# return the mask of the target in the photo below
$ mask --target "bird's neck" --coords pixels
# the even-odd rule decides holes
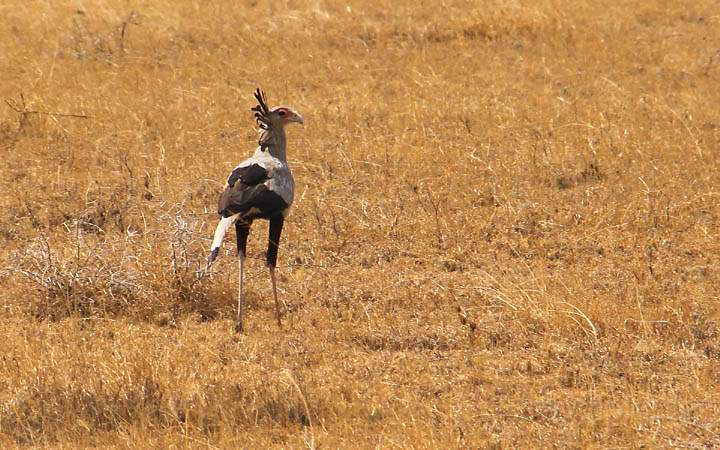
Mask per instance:
[[[279,159],[284,162],[286,162],[286,137],[284,128],[282,126],[274,128],[261,130],[261,134],[259,143],[263,151],[267,151],[274,157]]]

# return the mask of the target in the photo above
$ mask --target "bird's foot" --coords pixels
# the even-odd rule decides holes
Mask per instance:
[[[234,330],[237,333],[243,333],[244,329],[243,324],[240,320],[235,323]]]

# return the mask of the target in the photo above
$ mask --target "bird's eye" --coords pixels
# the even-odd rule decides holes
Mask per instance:
[[[280,116],[283,116],[287,114],[287,111],[285,110],[279,110],[278,113]]]

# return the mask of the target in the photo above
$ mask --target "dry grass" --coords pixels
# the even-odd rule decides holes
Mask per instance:
[[[0,6],[0,98],[10,101],[0,109],[0,151],[3,156],[0,203],[0,442],[2,446],[103,447],[420,447],[672,447],[711,448],[720,446],[720,203],[720,117],[720,19],[715,2],[475,2],[455,1],[420,7],[410,1],[285,1],[149,2],[102,0],[43,2],[9,1]],[[232,333],[236,268],[229,244],[212,275],[197,279],[215,222],[215,201],[228,170],[252,150],[255,137],[249,112],[253,87],[263,86],[272,101],[295,106],[306,118],[307,127],[290,129],[290,155],[299,190],[280,253],[282,297],[288,309],[284,331],[274,326],[270,287],[261,258],[267,233],[258,223],[251,237],[247,334]],[[89,115],[84,119],[42,112]]]

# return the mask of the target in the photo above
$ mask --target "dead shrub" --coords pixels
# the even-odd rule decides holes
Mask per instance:
[[[34,317],[41,319],[48,318],[55,320],[69,316],[94,317],[116,313],[137,298],[142,289],[138,274],[131,267],[131,257],[119,248],[126,243],[102,239],[92,238],[82,230],[89,224],[75,221],[75,229],[70,234],[70,246],[57,243],[53,246],[44,234],[28,243],[22,251],[14,256],[15,264],[11,270],[25,278],[37,295],[30,297],[30,302],[25,306]]]

